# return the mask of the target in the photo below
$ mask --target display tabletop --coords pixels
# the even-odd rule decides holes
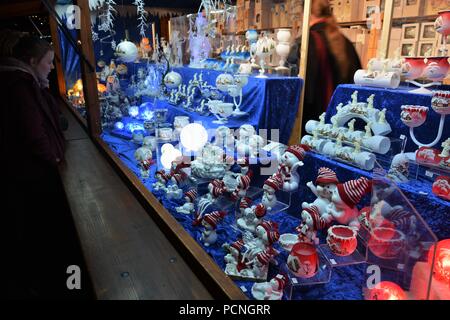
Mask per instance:
[[[287,143],[291,134],[294,124],[299,105],[300,94],[303,86],[303,80],[297,77],[285,77],[269,74],[267,78],[258,78],[250,75],[248,83],[243,89],[243,100],[240,110],[248,113],[248,116],[235,117],[231,117],[225,125],[231,128],[237,128],[244,124],[250,124],[257,128],[266,129],[270,132],[271,129],[279,129],[279,142]],[[203,116],[197,113],[188,111],[180,106],[174,106],[165,101],[157,100],[157,108],[168,108],[170,121],[177,115],[187,115],[191,118],[191,122],[202,122],[205,127],[209,129],[218,127],[219,125],[212,122],[217,119],[213,116]],[[217,76],[224,72],[214,70],[202,69],[197,69],[186,67],[175,67],[171,69],[181,74],[184,84],[187,84],[189,80],[193,79],[195,73],[199,74],[203,73],[203,80],[209,84],[215,86]],[[134,69],[145,66],[145,64],[132,64]],[[226,95],[225,102],[232,102],[232,98]],[[144,101],[154,101],[150,98],[145,98]]]

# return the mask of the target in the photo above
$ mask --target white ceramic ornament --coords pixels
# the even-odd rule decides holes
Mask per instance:
[[[304,166],[302,161],[306,153],[309,149],[309,147],[305,145],[294,145],[288,147],[281,158],[281,163],[279,166],[278,172],[281,176],[283,183],[283,191],[288,192],[294,191],[298,189],[299,180],[299,176],[297,170],[300,166]]]
[[[307,185],[313,193],[317,198],[314,202],[310,203],[302,202],[302,209],[311,208],[312,205],[317,207],[321,216],[325,214],[331,202],[333,192],[339,182],[335,172],[329,168],[321,167],[318,171],[318,175],[314,185],[312,181],[308,182]]]
[[[139,165],[141,177],[144,178],[148,178],[149,176],[149,171],[150,167],[153,163],[152,158],[152,152],[150,148],[146,147],[140,147],[135,151],[134,156]]]

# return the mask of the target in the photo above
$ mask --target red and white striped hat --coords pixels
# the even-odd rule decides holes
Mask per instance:
[[[257,205],[256,206],[254,211],[257,218],[261,218],[265,216],[266,212],[266,207],[261,203]]]
[[[216,228],[218,223],[226,214],[226,212],[222,211],[213,211],[213,212],[206,214],[203,219],[213,228],[215,229]]]
[[[239,205],[240,209],[245,209],[250,207],[252,203],[252,199],[248,197],[243,197],[245,198],[242,198]]]
[[[316,179],[316,184],[323,183],[321,184],[325,184],[332,183],[337,184],[340,182],[339,181],[335,172],[332,170],[326,167],[320,167],[318,171],[318,175]]]
[[[222,187],[224,186],[224,182],[222,180],[218,179],[214,179],[211,183],[214,187]]]
[[[198,193],[197,195],[197,191],[196,189],[192,189],[186,192],[185,193],[185,197],[186,197],[191,201],[189,202],[194,202],[197,197]]]
[[[267,265],[270,261],[272,258],[271,250],[269,249],[267,249],[263,251],[259,253],[258,253],[256,257],[259,262],[264,265]]]
[[[218,198],[220,196],[224,194],[225,190],[223,187],[218,187],[214,186],[212,189],[212,194],[214,198]]]
[[[270,245],[278,241],[280,236],[280,235],[277,229],[273,230],[268,233],[268,240]]]
[[[244,242],[243,239],[240,239],[236,241],[231,244],[230,247],[234,248],[238,251],[241,251],[244,246]]]
[[[261,222],[259,225],[265,229],[267,233],[274,229],[277,230],[278,230],[278,224],[276,222],[270,221],[264,220],[266,221]]]
[[[287,281],[287,279],[284,275],[278,274],[277,276],[273,278],[277,283],[277,288],[276,290],[280,291],[284,289],[286,285]]]
[[[349,206],[353,208],[361,199],[364,195],[370,191],[371,187],[371,183],[366,177],[362,177],[355,180],[351,180],[344,183],[339,183],[337,186],[339,194],[342,200]]]
[[[311,217],[313,222],[313,226],[314,230],[321,230],[327,227],[327,223],[326,222],[320,215],[320,214],[319,210],[317,206],[314,205],[310,207],[302,210],[306,211]]]
[[[182,182],[186,180],[187,176],[185,173],[175,173],[177,174],[173,174],[172,177],[173,178],[175,183],[178,185]]]
[[[307,146],[302,144],[296,144],[298,145],[293,145],[288,147],[286,151],[296,156],[296,158],[300,161],[302,161],[304,158],[307,150],[308,151],[311,149]]]
[[[280,190],[282,187],[283,183],[280,176],[279,175],[275,175],[270,177],[263,183],[266,185],[270,187],[276,191]]]
[[[251,177],[250,175],[240,175],[239,178],[238,185],[240,189],[246,190],[250,187]]]

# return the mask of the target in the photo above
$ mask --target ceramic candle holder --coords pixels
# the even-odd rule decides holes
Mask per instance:
[[[404,247],[406,243],[406,239],[404,234],[400,231],[394,228],[386,227],[375,227],[371,232],[369,241],[368,246],[372,253],[376,256],[383,259],[392,259],[398,257]]]
[[[450,91],[434,91],[433,94],[431,102],[431,106],[435,112],[440,113],[438,114],[445,115],[450,114],[450,107],[449,103],[450,99]]]
[[[334,225],[328,229],[328,234],[326,240],[329,247],[333,253],[339,256],[347,256],[352,254],[356,250],[357,244],[357,232],[352,228],[348,226],[342,225]]]
[[[319,260],[317,252],[315,246],[309,243],[300,242],[293,245],[292,249],[288,257],[287,264],[289,268],[297,277],[304,278],[308,278],[312,277],[317,273],[318,269]]]
[[[172,140],[173,132],[172,128],[159,128],[158,131],[158,136],[160,140],[166,141],[170,141]]]
[[[403,66],[403,71],[402,75],[407,79],[409,80],[413,80],[417,79],[422,76],[423,72],[425,68],[425,60],[424,58],[416,57],[405,57],[405,62]]]
[[[420,126],[425,122],[427,116],[428,108],[428,107],[421,106],[403,105],[405,106],[401,106],[401,111],[402,109],[400,116],[403,123],[409,127],[412,128]]]

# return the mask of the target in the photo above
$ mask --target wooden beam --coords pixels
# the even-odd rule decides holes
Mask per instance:
[[[45,8],[39,0],[32,0],[25,2],[20,2],[10,1],[13,3],[0,4],[0,19],[5,19],[17,17],[22,16],[36,15],[45,14],[46,12]]]
[[[380,46],[379,51],[381,58],[386,58],[388,57],[391,28],[392,26],[393,16],[394,0],[385,0],[384,15],[382,30]]]
[[[300,53],[299,73],[298,76],[304,80],[303,87],[302,86],[298,109],[292,133],[289,142],[290,145],[299,143],[302,133],[302,123],[304,102],[305,88],[306,80],[307,64],[309,44],[310,17],[311,9],[311,4],[312,0],[304,0],[304,10],[301,42]]]
[[[62,60],[60,43],[58,33],[58,26],[55,18],[51,15],[49,15],[49,22],[52,40],[55,56],[54,64],[56,69],[57,75],[58,84],[59,92],[61,96],[66,96],[66,86],[64,76],[64,70],[62,64]]]
[[[100,135],[101,131],[100,108],[97,86],[97,81],[95,67],[92,71],[88,64],[84,59],[80,59],[81,69],[82,73],[83,89],[87,113],[87,118],[88,130],[91,136],[94,137]],[[91,30],[91,25],[89,5],[88,0],[75,0],[75,4],[79,6],[80,10],[80,30],[77,30],[78,40],[78,46],[81,52],[92,66],[96,66]]]

